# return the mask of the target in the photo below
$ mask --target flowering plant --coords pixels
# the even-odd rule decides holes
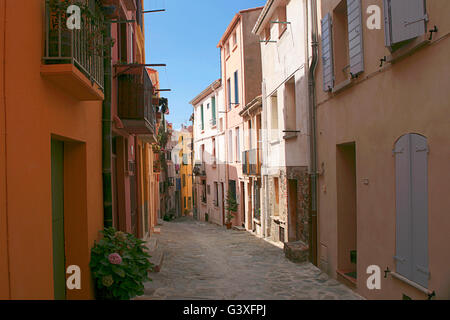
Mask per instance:
[[[98,299],[113,300],[128,300],[140,295],[144,295],[144,282],[152,280],[148,277],[148,273],[153,266],[149,261],[150,256],[146,251],[145,242],[138,239],[133,235],[118,231],[113,228],[108,228],[103,231],[103,238],[98,242],[96,242],[91,252],[91,259],[90,266],[96,287],[96,294]]]

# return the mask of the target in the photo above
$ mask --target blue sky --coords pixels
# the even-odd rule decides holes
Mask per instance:
[[[188,103],[212,82],[220,78],[220,60],[217,45],[221,37],[234,16],[240,10],[261,6],[265,5],[265,0],[144,0],[144,10],[151,10],[164,8],[167,12],[159,13],[145,13],[146,59],[146,63],[166,63],[167,67],[157,68],[160,73],[161,89],[172,89],[172,92],[165,92],[161,94],[169,99],[170,114],[167,121],[174,123],[174,128],[179,129],[182,123],[187,124],[192,111],[192,106]]]

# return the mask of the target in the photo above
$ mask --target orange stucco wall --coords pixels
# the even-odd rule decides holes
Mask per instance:
[[[66,238],[75,237],[66,250],[67,265],[79,265],[82,270],[82,289],[78,292],[68,292],[68,298],[91,298],[93,294],[88,265],[90,249],[103,226],[101,147],[101,101],[82,102],[41,77],[40,70],[44,43],[43,39],[44,1],[28,1],[25,9],[20,1],[5,0],[0,3],[0,40],[1,56],[0,83],[0,196],[0,297],[16,299],[53,299],[52,230],[51,163],[50,149],[52,136],[67,141],[66,150],[68,162],[74,161],[74,167],[85,175],[76,178],[70,172],[70,166],[65,169],[69,171],[65,178],[73,183],[67,188],[73,192],[64,200],[79,202],[76,213],[81,218],[66,227]],[[7,193],[5,199],[5,178],[4,123],[6,123],[6,163]],[[5,254],[5,241],[7,236],[9,254]],[[6,267],[5,261],[9,261],[9,275]],[[73,235],[74,230],[82,231],[77,235]],[[4,12],[7,18],[5,25],[3,19]],[[6,216],[8,232],[5,231]],[[6,108],[6,122],[4,116]]]
[[[384,30],[370,30],[363,26],[365,70],[354,86],[334,95],[322,91],[322,66],[320,61],[317,72],[319,165],[323,165],[324,172],[319,181],[319,255],[322,267],[335,277],[338,261],[338,245],[336,146],[348,142],[356,142],[356,184],[358,272],[357,291],[369,299],[401,299],[403,293],[414,299],[427,299],[426,295],[414,288],[391,277],[382,278],[382,290],[368,290],[366,286],[367,277],[366,270],[369,265],[377,265],[384,269],[395,270],[395,230],[396,226],[395,191],[395,159],[392,153],[396,140],[406,133],[418,133],[427,137],[430,149],[429,158],[428,194],[429,204],[429,267],[431,274],[428,289],[436,291],[437,299],[448,299],[450,291],[450,276],[448,270],[450,262],[449,237],[448,233],[450,200],[447,194],[450,187],[450,172],[447,167],[450,154],[448,139],[450,124],[448,115],[450,102],[450,66],[448,59],[450,52],[450,40],[447,36],[450,30],[450,2],[445,0],[427,1],[427,10],[430,17],[429,27],[436,25],[440,28],[432,44],[396,63],[379,68],[379,59],[390,54],[384,45]],[[323,16],[334,8],[339,0],[322,1],[321,12]],[[362,0],[363,24],[367,18],[365,11],[368,5],[376,4],[382,8],[383,1]]]

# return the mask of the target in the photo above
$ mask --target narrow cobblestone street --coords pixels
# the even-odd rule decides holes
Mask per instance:
[[[152,282],[146,283],[145,296],[138,298],[147,300],[172,299],[178,300],[185,299],[271,300],[336,299],[361,299],[358,295],[343,285],[332,279],[311,264],[295,264],[285,258],[282,249],[248,233],[225,229],[214,225],[185,218],[172,222],[163,222],[158,240],[158,245],[164,252],[164,261],[161,272],[151,274]]]

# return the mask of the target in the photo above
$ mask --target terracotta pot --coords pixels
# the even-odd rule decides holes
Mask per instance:
[[[232,227],[232,223],[230,222],[231,223],[226,223],[226,225],[227,229],[231,229]]]

